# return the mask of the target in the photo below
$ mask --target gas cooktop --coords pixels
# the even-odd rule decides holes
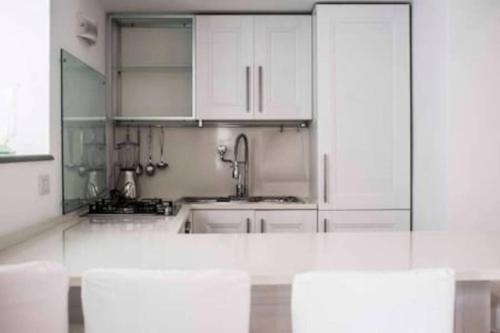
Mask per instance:
[[[101,199],[89,205],[89,214],[136,214],[159,215],[173,215],[173,203],[170,201],[165,201],[161,199],[154,198],[150,199],[142,199],[136,200],[111,198],[113,199]]]

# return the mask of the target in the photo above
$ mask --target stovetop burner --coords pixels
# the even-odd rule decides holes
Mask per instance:
[[[170,201],[165,201],[161,199],[146,199],[134,200],[119,198],[113,198],[109,199],[102,199],[92,203],[89,207],[89,214],[140,214],[163,215],[173,215],[173,203]]]

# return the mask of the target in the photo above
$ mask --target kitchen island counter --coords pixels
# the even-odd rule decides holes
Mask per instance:
[[[155,222],[127,223],[89,223],[88,217],[74,217],[73,221],[47,231],[15,246],[0,252],[0,264],[33,260],[51,260],[63,263],[69,269],[72,285],[79,285],[81,276],[87,269],[100,267],[159,269],[205,269],[214,268],[247,270],[251,275],[253,285],[290,284],[295,273],[304,271],[322,269],[391,270],[418,268],[449,267],[455,269],[459,281],[483,281],[500,280],[500,233],[460,232],[394,232],[360,233],[266,234],[182,234],[184,224],[190,213],[190,208],[185,206],[173,217],[165,217]]]

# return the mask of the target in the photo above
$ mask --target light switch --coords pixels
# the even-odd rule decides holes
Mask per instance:
[[[39,191],[39,195],[43,196],[44,195],[48,195],[50,192],[50,177],[48,174],[44,174],[39,176],[38,183]]]

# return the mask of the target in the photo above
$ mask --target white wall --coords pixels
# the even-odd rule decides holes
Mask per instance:
[[[54,161],[47,162],[0,164],[0,236],[47,220],[61,214],[60,122],[60,81],[59,54],[60,48],[64,48],[91,66],[104,73],[105,67],[104,35],[105,23],[105,14],[98,0],[52,0],[51,7],[51,91],[50,146],[51,154],[55,157]],[[98,21],[100,35],[97,44],[90,47],[76,38],[76,16],[80,12]],[[51,193],[44,196],[38,196],[38,175],[49,174],[51,182]]]
[[[447,96],[448,28],[448,0],[415,0],[413,4],[413,168],[413,214],[415,230],[429,230],[446,228],[447,216],[447,116],[446,100]]]
[[[449,227],[453,229],[475,229],[500,231],[500,0],[451,0],[450,4],[449,29],[449,62],[448,119],[449,124],[448,143],[448,175],[449,203],[448,207]]]
[[[417,230],[435,229],[464,230],[500,230],[500,2],[496,0],[415,0],[414,5],[414,123],[414,224]]]

